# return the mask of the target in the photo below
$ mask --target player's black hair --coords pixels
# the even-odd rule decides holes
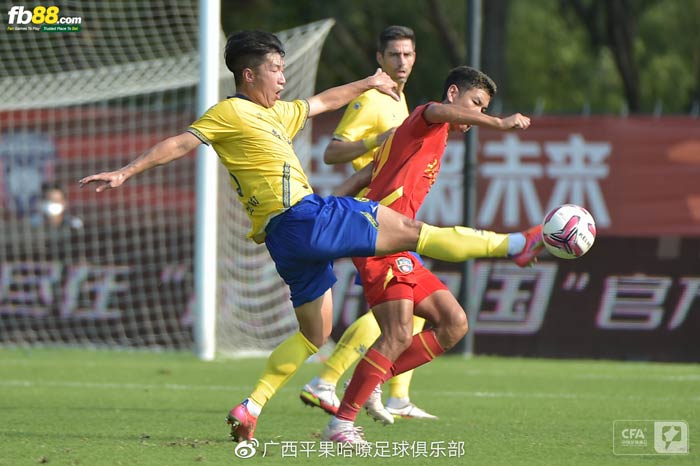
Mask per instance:
[[[228,37],[225,52],[225,60],[227,68],[233,73],[236,83],[242,83],[242,73],[245,68],[253,69],[263,63],[267,54],[272,53],[277,53],[284,57],[285,53],[282,43],[274,34],[268,32],[256,30],[246,30],[233,33]]]
[[[494,81],[487,75],[481,71],[467,66],[458,66],[450,71],[445,81],[443,88],[442,100],[446,100],[448,88],[452,85],[456,85],[461,92],[474,88],[482,89],[488,93],[491,98],[497,93],[497,87]]]
[[[380,34],[378,38],[377,51],[381,54],[383,54],[390,41],[405,39],[411,40],[415,48],[415,35],[413,30],[409,27],[397,25],[393,25],[385,28]]]

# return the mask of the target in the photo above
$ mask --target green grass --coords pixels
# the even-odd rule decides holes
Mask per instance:
[[[185,353],[160,353],[34,349],[30,350],[0,350],[0,466],[47,464],[54,465],[189,465],[193,464],[328,465],[402,464],[433,465],[469,464],[478,465],[700,465],[700,365],[514,359],[483,357],[468,359],[447,356],[417,370],[411,394],[416,403],[441,417],[438,421],[400,421],[386,428],[370,421],[363,412],[358,419],[370,442],[454,441],[464,443],[464,456],[457,458],[388,457],[384,458],[320,458],[317,451],[306,458],[300,452],[283,455],[279,445],[264,457],[247,460],[236,458],[223,420],[228,410],[248,394],[263,367],[263,359],[226,360],[204,363]],[[329,417],[319,411],[303,406],[298,399],[298,389],[319,370],[318,364],[307,364],[266,407],[255,435],[261,443],[289,441],[289,446],[301,448],[301,441],[317,441]],[[682,420],[689,422],[690,454],[681,456],[614,456],[612,449],[612,428],[615,419]]]

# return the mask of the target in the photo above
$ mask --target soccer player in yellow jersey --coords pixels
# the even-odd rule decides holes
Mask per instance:
[[[343,257],[367,257],[409,250],[436,259],[457,262],[479,257],[511,257],[522,266],[534,262],[543,241],[530,241],[521,233],[501,234],[462,227],[438,228],[410,218],[371,200],[331,196],[323,198],[314,194],[292,146],[292,140],[309,117],[342,107],[368,89],[375,89],[399,99],[394,90],[396,84],[381,70],[364,79],[326,90],[305,100],[283,102],[279,96],[285,85],[283,45],[275,35],[261,31],[243,31],[232,34],[227,40],[225,60],[235,79],[238,94],[211,107],[183,133],[163,140],[120,169],[87,176],[80,180],[81,186],[97,182],[96,192],[119,187],[132,176],[183,157],[203,143],[212,145],[230,174],[232,184],[252,223],[249,235],[256,242],[265,243],[280,275],[290,287],[291,298],[300,329],[281,343],[270,355],[262,375],[250,396],[231,410],[227,417],[233,441],[252,440],[258,417],[266,403],[327,339],[331,331],[333,310],[331,288],[336,280],[332,267],[332,260]],[[487,116],[474,112],[464,116],[465,123],[479,124]],[[495,125],[508,126],[508,120],[497,120]]]
[[[324,161],[329,164],[351,162],[354,169],[359,170],[371,163],[377,149],[395,130],[409,114],[403,89],[411,73],[416,57],[414,31],[408,27],[394,25],[386,28],[379,34],[376,58],[379,65],[397,84],[400,101],[374,90],[366,91],[349,104],[324,153]],[[346,329],[331,355],[324,363],[321,373],[302,388],[300,398],[307,405],[318,407],[335,416],[340,403],[335,390],[341,377],[375,341],[380,335],[380,328],[371,310]],[[381,388],[379,384],[364,406],[368,414],[378,421],[388,424],[394,423],[394,417],[433,419],[437,417],[410,403],[409,388],[413,373],[412,369],[387,381],[389,396],[385,409],[381,397]],[[425,321],[422,317],[414,316],[414,334],[422,331]]]

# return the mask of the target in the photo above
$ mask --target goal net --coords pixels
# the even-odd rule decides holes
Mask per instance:
[[[33,23],[21,24],[28,16],[11,4],[4,5],[4,21],[16,20],[0,38],[0,178],[0,345],[81,345],[115,347],[189,348],[193,347],[193,271],[195,194],[194,155],[137,176],[122,188],[97,194],[90,188],[79,189],[77,182],[84,175],[119,168],[161,139],[182,132],[195,117],[196,87],[198,81],[197,2],[193,0],[142,2],[136,0],[113,2],[62,1],[57,16],[72,27],[49,33]],[[286,287],[278,277],[265,249],[244,238],[249,224],[230,187],[225,171],[220,167],[218,271],[217,350],[237,353],[271,348],[297,328]],[[320,51],[333,22],[325,20],[278,33],[287,50],[285,99],[312,96]],[[222,63],[220,92],[222,96],[234,93],[233,79]],[[309,128],[294,141],[300,156],[310,152]]]

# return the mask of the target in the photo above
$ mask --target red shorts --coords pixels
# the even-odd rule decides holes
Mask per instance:
[[[359,272],[366,299],[370,307],[388,301],[404,299],[411,300],[416,305],[436,291],[449,289],[435,275],[426,268],[411,254],[407,252],[403,252],[386,256],[376,257],[359,257],[353,258],[353,262]]]

